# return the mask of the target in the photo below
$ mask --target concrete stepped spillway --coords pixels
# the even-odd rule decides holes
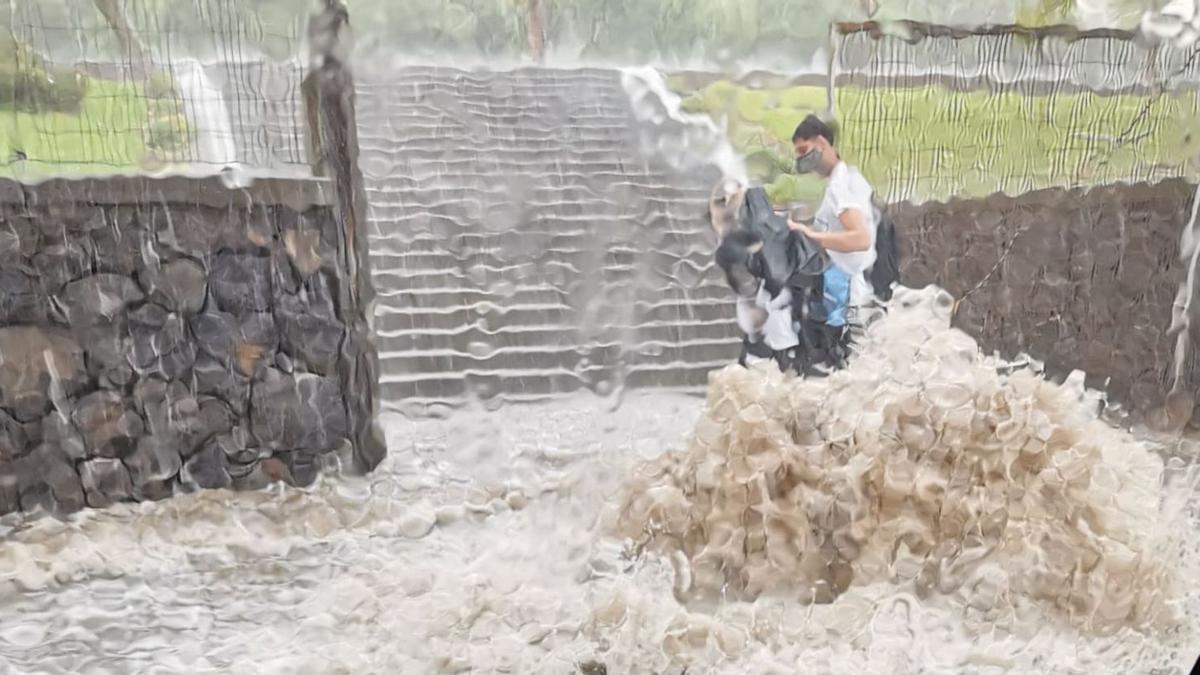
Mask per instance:
[[[375,324],[384,408],[440,403],[457,406],[474,398],[488,402],[527,401],[585,388],[604,394],[629,386],[699,390],[711,370],[736,358],[737,334],[730,295],[712,265],[712,234],[703,214],[716,170],[677,171],[646,152],[618,71],[598,69],[529,69],[487,72],[428,67],[407,69],[358,83],[359,143],[368,196],[372,275],[378,292]]]

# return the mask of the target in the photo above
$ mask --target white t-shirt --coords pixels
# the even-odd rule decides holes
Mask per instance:
[[[863,273],[872,267],[876,259],[875,243],[878,215],[872,200],[873,190],[869,183],[857,169],[840,160],[828,177],[828,183],[821,203],[814,218],[814,230],[840,233],[844,228],[839,217],[847,209],[857,209],[862,214],[870,236],[871,244],[866,251],[848,252],[827,251],[831,261],[851,277],[851,304],[859,304],[871,291]]]

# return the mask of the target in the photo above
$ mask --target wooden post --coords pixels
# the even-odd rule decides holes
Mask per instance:
[[[367,202],[363,177],[358,163],[359,151],[355,113],[355,88],[348,62],[351,53],[349,15],[340,0],[322,0],[323,9],[311,18],[308,32],[312,70],[306,78],[306,92],[314,92],[317,108],[316,114],[309,113],[308,118],[317,122],[312,142],[319,156],[319,164],[332,182],[335,193],[342,264],[348,278],[336,289],[339,319],[349,328],[342,348],[343,364],[340,375],[354,442],[354,468],[360,471],[372,470],[386,454],[386,446],[377,423],[379,390],[378,377],[378,357],[372,342],[370,321],[373,310],[374,293],[370,277],[366,214]]]
[[[135,80],[143,82],[148,79],[152,71],[152,66],[149,51],[137,36],[126,16],[123,7],[115,0],[94,0],[97,8],[116,35],[122,49],[128,56],[130,60],[130,69]]]
[[[527,0],[527,30],[528,44],[533,61],[538,64],[543,64],[545,55],[545,21],[544,6],[542,0]]]
[[[839,42],[837,26],[830,26],[827,36],[827,84],[826,91],[827,97],[826,120],[834,120],[836,116],[836,88],[837,66],[837,53]]]
[[[323,160],[323,154],[321,138],[321,103],[317,83],[316,71],[312,71],[305,76],[301,84],[301,92],[305,121],[304,131],[305,149],[312,174],[317,177],[326,177],[326,166]]]

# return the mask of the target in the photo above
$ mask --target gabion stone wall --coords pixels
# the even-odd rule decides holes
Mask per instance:
[[[0,514],[39,507],[57,512],[167,496],[180,488],[256,488],[277,480],[307,485],[321,469],[334,465],[368,471],[381,460],[384,448],[371,440],[373,392],[347,388],[362,351],[369,348],[362,307],[347,306],[344,290],[357,254],[341,232],[329,185],[321,182],[261,180],[248,189],[226,190],[218,180],[117,179],[50,183],[34,188],[0,183]]]
[[[981,344],[1010,358],[1023,351],[1045,362],[1049,371],[1062,375],[1076,368],[1087,372],[1089,386],[1105,387],[1111,398],[1133,412],[1158,412],[1172,386],[1176,338],[1168,333],[1175,299],[1188,270],[1180,257],[1180,238],[1188,221],[1195,187],[1179,179],[1160,183],[1111,186],[1089,190],[1043,190],[1018,196],[891,206],[904,246],[902,278],[907,286],[937,283],[961,299],[955,320],[962,329],[981,338]],[[1199,381],[1195,345],[1189,347],[1179,394],[1172,404],[1173,425],[1187,421]]]

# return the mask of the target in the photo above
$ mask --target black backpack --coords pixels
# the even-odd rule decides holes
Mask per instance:
[[[873,266],[867,273],[867,277],[877,298],[884,302],[890,301],[893,293],[892,286],[900,281],[900,256],[895,223],[885,207],[877,207],[879,216],[877,224],[875,247],[877,257]]]

